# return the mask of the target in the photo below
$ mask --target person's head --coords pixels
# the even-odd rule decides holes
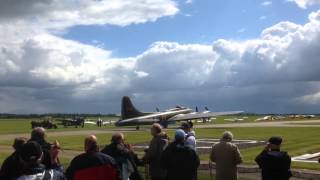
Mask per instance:
[[[268,141],[268,146],[270,149],[271,150],[280,150],[280,148],[282,143],[282,139],[281,137],[273,136],[275,137],[271,137]]]
[[[122,133],[115,133],[112,135],[111,142],[117,144],[124,143],[124,134]]]
[[[190,125],[188,123],[184,122],[182,123],[180,128],[186,133],[190,132],[191,128],[190,130]]]
[[[185,141],[185,136],[186,136],[185,132],[181,129],[177,129],[179,130],[176,130],[175,135],[175,142],[182,143]]]
[[[156,123],[154,123],[151,128],[151,135],[154,136],[155,136],[161,133],[162,132],[162,128],[160,124]]]
[[[37,127],[33,129],[31,133],[31,140],[35,141],[44,140],[45,138],[46,133],[45,135],[45,129],[41,127]]]
[[[50,157],[53,159],[57,158],[59,154],[59,153],[61,150],[60,144],[56,139],[51,145],[49,152],[50,153]]]
[[[95,135],[91,135],[85,138],[84,146],[85,152],[89,153],[90,152],[98,152],[99,150],[97,142],[97,139]]]
[[[225,131],[222,136],[221,140],[227,142],[231,142],[233,139],[233,134],[229,131]]]
[[[18,137],[20,138],[16,138],[15,137],[14,142],[12,146],[16,151],[19,151],[23,145],[27,142],[27,139],[23,137]]]
[[[42,158],[42,154],[43,154],[41,146],[36,142],[34,141],[30,141],[22,145],[20,154],[19,154],[21,159],[27,164],[34,163],[40,163]]]

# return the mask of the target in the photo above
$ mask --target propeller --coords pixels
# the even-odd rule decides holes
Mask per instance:
[[[206,105],[205,110],[208,111],[209,111],[209,109]]]
[[[159,108],[157,107],[156,106],[156,111],[159,112],[160,112]]]
[[[198,107],[196,105],[195,110],[197,112],[199,112]]]

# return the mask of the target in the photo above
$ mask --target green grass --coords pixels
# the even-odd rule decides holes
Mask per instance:
[[[40,119],[0,119],[0,134],[6,134],[11,133],[9,134],[20,133],[29,133],[31,130],[31,121],[36,121]],[[95,125],[89,124],[85,124],[85,127],[83,128],[79,128],[81,127],[76,128],[73,126],[68,127],[66,128],[59,124],[61,122],[55,121],[54,122],[58,124],[58,128],[56,129],[48,129],[48,132],[60,131],[64,131],[68,130],[69,131],[82,129],[85,130],[90,130],[111,128],[115,127],[112,125],[107,125],[100,128]],[[115,120],[115,118],[111,117],[111,120]]]
[[[36,120],[41,120],[36,118],[20,119],[7,119],[1,118],[0,121],[0,134],[17,133],[29,133],[31,129],[31,121]],[[219,124],[236,123],[255,122],[255,120],[263,116],[244,116],[240,115],[242,116],[224,116],[216,117],[216,119],[212,119],[212,122],[208,122],[208,123],[213,124]],[[109,128],[114,128],[114,125],[107,125],[101,128],[99,128],[95,125],[87,124],[85,124],[84,130],[89,130]],[[75,130],[79,130],[79,128],[76,128],[72,126],[67,128],[62,127],[64,126],[58,125],[58,129],[51,129],[47,131],[51,132],[56,131]],[[292,120],[296,121],[311,120],[319,119],[317,116],[316,118],[306,119],[290,119],[288,118],[280,121]],[[120,118],[116,117],[111,117],[107,116],[102,118],[104,120],[109,120],[116,121]],[[244,119],[243,121],[233,122],[229,121],[225,121],[225,119],[232,119],[235,118],[239,118]],[[95,117],[88,117],[87,119],[93,120],[91,121],[98,119]],[[179,126],[180,122],[178,124],[170,126],[171,127],[175,127]],[[195,122],[195,124],[203,124],[201,123]],[[57,121],[55,121],[56,124],[60,123]],[[246,117],[248,118],[243,118]],[[314,123],[317,124],[319,123]],[[143,127],[145,126],[140,126]]]

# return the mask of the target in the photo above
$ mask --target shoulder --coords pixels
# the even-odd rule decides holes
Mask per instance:
[[[286,158],[291,158],[291,156],[287,153],[289,152],[283,151],[280,152],[283,157]]]
[[[101,159],[103,164],[115,164],[115,162],[114,158],[111,157],[111,156],[101,153],[102,152],[97,152],[95,156],[100,159]]]
[[[75,156],[71,161],[70,165],[81,163],[81,162],[86,160],[88,156],[88,154],[86,153],[82,153],[82,154]]]

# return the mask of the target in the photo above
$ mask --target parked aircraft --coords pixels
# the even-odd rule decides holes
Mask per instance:
[[[116,121],[108,120],[104,120],[99,117],[98,119],[86,119],[84,123],[86,124],[90,124],[97,125],[99,127],[101,127],[108,124],[112,124]]]
[[[204,112],[195,112],[189,108],[178,106],[174,108],[161,112],[153,112],[151,113],[141,112],[135,108],[131,101],[129,97],[125,96],[122,98],[121,113],[121,119],[114,124],[117,126],[135,126],[138,130],[140,125],[150,125],[154,123],[158,123],[162,125],[165,129],[170,124],[179,121],[188,121],[196,119],[206,119],[217,116],[226,115],[230,115],[242,113],[242,111],[215,112],[210,112],[207,110]]]
[[[228,119],[224,119],[224,121],[236,122],[240,122],[245,120],[242,118],[226,118]]]
[[[66,127],[73,126],[77,128],[78,126],[83,128],[85,123],[85,118],[81,117],[76,117],[76,116],[72,118],[55,119],[57,120],[55,121],[60,121],[63,126]]]
[[[262,117],[255,120],[256,121],[269,121],[282,120],[286,118],[285,116],[278,116],[270,115],[268,116]]]

